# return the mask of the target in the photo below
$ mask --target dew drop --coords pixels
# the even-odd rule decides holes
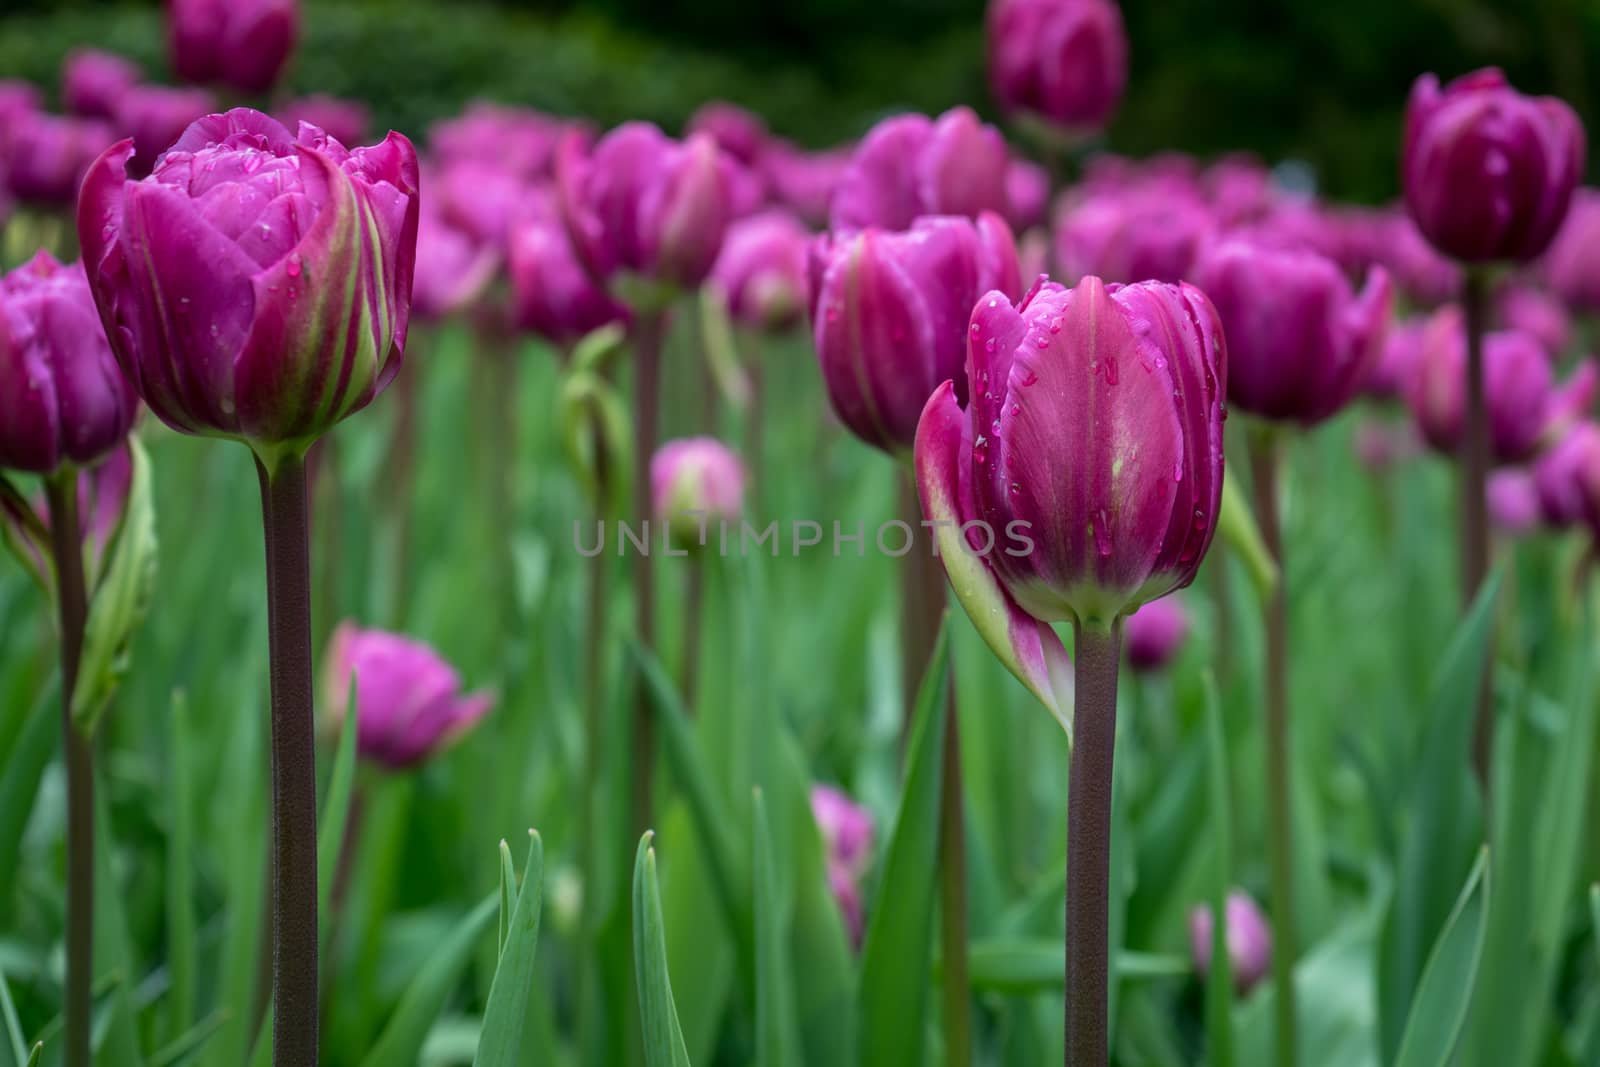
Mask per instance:
[[[996,339],[991,337],[985,343],[985,351],[989,353],[994,353],[997,348],[997,343]]]
[[[1118,372],[1116,360],[1108,356],[1104,361],[1106,379],[1107,385],[1116,385],[1118,382]]]
[[[1042,350],[1048,348],[1050,342],[1048,337],[1040,335],[1036,340],[1036,347]]]
[[[1182,481],[1184,472],[1182,463],[1180,459],[1174,466],[1172,474],[1172,478],[1175,483]]]
[[[1206,515],[1203,509],[1197,507],[1194,512],[1193,517],[1193,526],[1196,531],[1203,531],[1207,528],[1208,520]]]
[[[300,277],[303,267],[302,259],[298,253],[293,253],[288,258],[285,269],[287,274],[291,277]]]
[[[1001,433],[1002,428],[1001,421],[997,418],[991,422],[991,432],[997,436]]]
[[[1018,379],[1019,385],[1023,387],[1029,387],[1033,385],[1037,382],[1038,378],[1037,374],[1031,370],[1025,368],[1020,373]]]
[[[970,334],[976,335],[980,333],[980,326],[976,321],[970,324]]]
[[[1021,410],[1020,405],[1021,404],[1013,403],[1011,407],[1011,414],[1015,416],[1019,415]]]
[[[1098,553],[1103,559],[1111,555],[1111,546],[1109,530],[1109,524],[1106,510],[1102,508],[1096,512],[1093,524],[1093,533]]]
[[[1016,481],[1012,481],[1010,484],[1010,492],[1014,495],[1020,495],[1022,490],[1020,483]]]

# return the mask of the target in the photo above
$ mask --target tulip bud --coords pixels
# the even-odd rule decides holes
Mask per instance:
[[[840,238],[822,236],[812,247],[812,315],[815,344],[829,401],[843,423],[864,442],[893,454],[911,450],[922,408],[939,383],[953,379],[959,397],[968,395],[962,357],[968,319],[976,299],[992,288],[1011,295],[1020,291],[1017,257],[1010,231],[997,215],[984,215],[974,224],[964,219],[944,217],[919,220],[907,233],[890,233],[872,229]]]
[[[564,228],[556,218],[537,217],[525,220],[513,230],[510,253],[513,313],[517,325],[561,346],[570,345],[603,326],[628,320],[627,309],[594,283],[575,256]]]
[[[277,448],[300,448],[372,400],[398,371],[409,314],[418,216],[416,155],[409,141],[394,132],[380,145],[352,150],[306,126],[297,141],[265,114],[239,109],[197,121],[157,163],[152,177],[132,182],[124,176],[132,145],[125,140],[102,155],[86,177],[79,203],[78,228],[90,284],[118,360],[140,395],[160,419],[182,432],[244,439],[267,460]]]
[[[412,301],[413,314],[424,320],[437,320],[458,313],[481,297],[493,279],[499,260],[493,246],[477,240],[471,235],[446,223],[436,212],[425,207],[433,201],[424,199],[419,215]]]
[[[845,918],[853,943],[859,946],[863,931],[863,916],[859,886],[870,865],[875,829],[872,813],[857,804],[843,791],[833,786],[818,784],[813,786],[810,795],[812,811],[824,845],[830,886]]]
[[[1056,259],[1063,276],[1074,283],[1089,275],[1123,283],[1150,280],[1177,283],[1188,276],[1201,247],[1216,227],[1208,207],[1194,194],[1150,188],[1126,193],[1092,193],[1068,209],[1057,230]]]
[[[1176,657],[1188,635],[1189,627],[1188,614],[1177,597],[1169,597],[1147,603],[1126,619],[1124,631],[1124,648],[1130,667],[1139,672],[1151,672],[1161,670]]]
[[[0,138],[0,148],[5,152],[0,167],[12,193],[23,202],[51,206],[67,206],[73,203],[83,176],[94,160],[113,140],[112,128],[99,120],[26,112],[17,115]]]
[[[88,466],[111,452],[131,430],[138,403],[132,387],[118,367],[101,324],[83,270],[77,263],[64,266],[42,250],[32,260],[0,279],[0,467],[50,475],[65,463]]]
[[[1566,218],[1542,261],[1540,271],[1552,288],[1573,310],[1591,313],[1600,312],[1600,190],[1584,187],[1576,191]]]
[[[369,108],[362,101],[340,98],[325,94],[312,94],[289,102],[280,109],[280,118],[286,128],[295,129],[303,122],[321,129],[329,136],[343,144],[357,143],[366,139],[371,121]]]
[[[135,86],[124,94],[117,104],[116,123],[119,130],[134,141],[134,152],[128,167],[135,177],[147,176],[159,157],[187,131],[191,124],[216,110],[216,102],[211,93],[203,89],[153,86]]]
[[[1504,328],[1525,333],[1534,338],[1548,353],[1557,354],[1564,353],[1572,342],[1573,332],[1570,316],[1561,302],[1542,291],[1526,285],[1510,285],[1496,294],[1496,319]]]
[[[1539,457],[1534,468],[1534,483],[1544,521],[1554,527],[1567,527],[1587,521],[1600,530],[1600,485],[1600,426],[1591,421],[1584,421],[1572,427],[1558,442]]]
[[[650,478],[653,509],[657,518],[666,521],[673,540],[683,545],[703,547],[707,543],[708,531],[720,522],[736,523],[742,517],[745,471],[737,456],[725,445],[711,437],[696,437],[666,442],[658,449],[651,460]]]
[[[428,646],[403,636],[376,630],[362,630],[347,622],[340,624],[330,640],[321,706],[326,709],[325,724],[336,730],[346,719],[353,675],[358,755],[396,771],[411,768],[442,751],[478,723],[495,705],[495,695],[484,692],[461,696],[459,674]]]
[[[1009,205],[1008,219],[1014,231],[1018,233],[1046,224],[1050,199],[1050,180],[1048,172],[1041,166],[1022,159],[1013,159],[1007,167],[1006,180],[1007,198]]]
[[[1380,354],[1369,371],[1362,389],[1367,395],[1379,399],[1397,399],[1405,395],[1408,382],[1420,361],[1423,341],[1428,321],[1420,316],[1394,322],[1385,333]]]
[[[551,209],[546,192],[532,186],[515,172],[492,163],[470,160],[428,170],[425,182],[429,190],[427,200],[434,204],[441,220],[468,235],[473,241],[498,251],[506,250],[512,230],[525,214],[546,213]]]
[[[118,55],[93,49],[73,49],[65,58],[62,73],[62,91],[64,106],[73,114],[94,118],[110,118],[115,115],[122,96],[139,83],[142,73],[137,64]]]
[[[167,0],[170,59],[174,70],[183,80],[201,83],[220,83],[246,94],[261,94],[272,88],[291,55],[299,32],[299,14],[296,0]]]
[[[807,259],[810,234],[793,216],[778,210],[739,220],[731,226],[709,281],[721,293],[733,318],[750,328],[775,331],[790,327],[804,315],[808,289]]]
[[[965,408],[949,381],[930,398],[917,429],[916,467],[924,514],[936,523],[940,552],[955,593],[994,651],[1065,725],[1071,708],[1052,682],[1064,657],[1049,622],[1071,619],[1084,625],[1105,625],[1191,582],[1214,532],[1221,499],[1223,402],[1227,387],[1222,327],[1214,308],[1197,288],[1154,283],[1108,287],[1092,276],[1073,289],[1042,282],[1015,308],[998,292],[983,298],[972,314],[967,344],[971,397]]]
[[[1489,68],[1464,76],[1443,87],[1432,73],[1418,78],[1408,103],[1402,162],[1402,180],[1408,209],[1426,238],[1444,254],[1466,262],[1533,260],[1544,251],[1560,226],[1582,173],[1586,150],[1583,126],[1568,104],[1551,97],[1532,98],[1515,92],[1498,69]]]
[[[459,116],[434,124],[429,131],[430,154],[444,168],[467,162],[487,163],[527,181],[545,180],[550,177],[558,142],[569,132],[577,133],[581,142],[584,135],[582,127],[568,120],[557,118],[529,109],[479,102],[471,105]]]
[[[908,229],[916,218],[929,215],[961,215],[974,218],[985,211],[1008,215],[1008,154],[1003,137],[993,127],[983,124],[970,108],[960,107],[945,113],[936,121],[919,114],[898,115],[882,121],[870,131],[857,148],[833,196],[830,222],[834,229],[856,229],[872,226],[895,230]]]
[[[758,163],[767,148],[770,137],[764,120],[752,111],[726,101],[710,101],[697,109],[688,122],[686,129],[687,134],[704,134],[710,137],[724,153],[741,164],[748,166]]]
[[[775,204],[791,211],[809,226],[826,226],[833,196],[851,162],[854,149],[848,146],[825,151],[809,153],[782,143],[770,147],[761,161],[760,168]]]
[[[1521,332],[1505,331],[1487,334],[1483,343],[1485,401],[1489,417],[1492,458],[1499,464],[1522,462],[1532,455],[1546,426],[1553,386],[1548,357],[1535,339]],[[1425,440],[1440,453],[1456,455],[1464,432],[1466,395],[1466,341],[1460,309],[1452,306],[1437,312],[1429,322],[1423,338],[1421,354],[1405,396]]]
[[[634,121],[614,129],[585,154],[580,138],[574,135],[564,138],[557,156],[557,193],[562,219],[579,259],[596,280],[608,281],[622,271],[659,283],[693,289],[705,279],[714,264],[732,214],[734,165],[706,135],[693,135],[682,143],[674,142],[653,125]]]
[[[1520,468],[1506,468],[1493,472],[1486,484],[1487,505],[1492,522],[1498,530],[1511,537],[1521,537],[1533,532],[1541,522],[1541,507],[1539,495],[1532,475],[1528,470]]]
[[[1312,251],[1278,249],[1261,242],[1235,238],[1221,241],[1203,253],[1194,271],[1195,282],[1211,298],[1222,320],[1229,346],[1229,401],[1247,411],[1266,418],[1314,425],[1341,409],[1368,378],[1381,353],[1390,307],[1390,288],[1383,268],[1374,268],[1358,298],[1336,263]]]
[[[989,75],[992,89],[1005,112],[1031,114],[1070,131],[1093,131],[1104,126],[1120,101],[1127,79],[1127,40],[1119,8],[1110,0],[994,0],[989,5],[987,27]]]
[[[1200,178],[1207,199],[1219,224],[1225,227],[1242,225],[1269,215],[1277,206],[1278,195],[1275,189],[1271,173],[1259,160],[1247,154],[1234,154],[1221,158],[1205,169]]]
[[[1236,992],[1242,996],[1255,986],[1268,972],[1271,959],[1271,937],[1268,925],[1258,906],[1248,894],[1236,889],[1228,894],[1224,909],[1227,949]],[[1191,950],[1197,972],[1203,977],[1209,971],[1213,938],[1213,915],[1210,906],[1199,906],[1191,911],[1189,919]]]

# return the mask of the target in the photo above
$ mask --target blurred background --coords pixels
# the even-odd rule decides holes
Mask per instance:
[[[379,123],[414,133],[480,94],[557,113],[586,115],[603,126],[642,116],[675,130],[706,98],[726,98],[765,115],[775,131],[815,148],[858,136],[882,115],[906,109],[935,113],[962,102],[985,106],[982,0],[784,0],[767,4],[727,0],[307,0],[305,36],[284,87],[293,94],[316,91],[368,100]],[[1562,95],[1592,127],[1600,117],[1600,84],[1589,60],[1600,53],[1600,2],[1579,0],[1182,0],[1124,5],[1132,65],[1127,96],[1107,137],[1111,149],[1137,155],[1173,148],[1206,156],[1243,148],[1272,161],[1298,157],[1312,164],[1322,193],[1341,199],[1376,202],[1394,198],[1401,111],[1415,75],[1432,69],[1447,77],[1484,65],[1501,65],[1523,91]],[[61,58],[73,44],[94,44],[135,57],[156,78],[166,78],[159,0],[0,0],[0,75],[55,86]]]

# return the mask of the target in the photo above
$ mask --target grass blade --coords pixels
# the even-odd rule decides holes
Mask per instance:
[[[1213,864],[1210,899],[1213,920],[1210,965],[1206,980],[1205,1014],[1208,1061],[1211,1067],[1232,1067],[1235,1057],[1235,1039],[1233,1027],[1235,989],[1227,938],[1226,901],[1232,885],[1232,849],[1227,748],[1215,678],[1208,671],[1204,679],[1207,756],[1207,803],[1212,836]]]
[[[336,878],[345,839],[356,766],[357,734],[354,715],[347,715],[341,725],[335,759],[319,823],[318,842],[318,905],[320,914],[327,914],[333,885]],[[353,709],[357,706],[355,688],[357,679],[352,675],[346,706]],[[329,923],[323,923],[324,938],[333,926]]]
[[[1415,994],[1395,1067],[1443,1067],[1450,1063],[1465,1022],[1483,950],[1490,888],[1487,850],[1483,850],[1471,872],[1454,909],[1432,951]]]
[[[791,971],[786,933],[789,923],[789,912],[776,871],[765,801],[761,789],[753,790],[755,875],[754,882],[754,908],[755,918],[757,1067],[785,1067],[798,1062],[798,1041],[790,979]]]
[[[22,838],[44,771],[55,754],[60,731],[58,715],[59,686],[55,680],[44,690],[21,730],[13,750],[0,776],[0,915],[8,911],[14,898]]]
[[[690,1063],[672,995],[668,966],[654,851],[650,846],[653,834],[647,831],[641,839],[636,857],[633,891],[633,925],[636,974],[646,1067],[689,1067]]]
[[[180,691],[173,694],[170,711],[169,795],[169,831],[166,872],[166,913],[168,925],[168,966],[172,981],[167,1000],[169,1038],[174,1041],[195,1023],[197,984],[197,940],[193,882],[194,858],[193,781],[191,762],[194,750],[187,695]]]
[[[0,1048],[7,1053],[6,1067],[18,1067],[28,1060],[27,1047],[25,1039],[3,970],[0,968],[0,1021],[3,1021],[6,1033],[6,1041]]]
[[[492,982],[478,1049],[473,1067],[519,1067],[528,1059],[521,1046],[533,979],[542,901],[543,851],[541,838],[536,831],[531,831],[528,858],[505,946]]]

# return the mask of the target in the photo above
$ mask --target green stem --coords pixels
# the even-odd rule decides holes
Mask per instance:
[[[635,360],[635,408],[632,513],[635,520],[647,523],[652,510],[649,470],[659,437],[660,365],[665,313],[641,308],[634,321],[632,338]],[[632,756],[634,763],[632,810],[635,834],[650,828],[655,745],[654,721],[648,688],[642,675],[635,671],[632,725]],[[654,618],[655,598],[653,559],[647,542],[647,550],[633,552],[633,579],[635,603],[635,626],[640,644],[648,651],[655,652]]]
[[[1108,1060],[1110,852],[1115,732],[1122,624],[1120,618],[1108,626],[1075,622],[1076,687],[1069,783],[1066,919],[1065,1063],[1070,1067],[1104,1067]]]
[[[691,715],[695,713],[703,637],[706,570],[705,552],[713,550],[707,545],[686,561],[688,565],[684,611],[683,696],[685,706]]]
[[[406,616],[411,598],[413,529],[411,520],[415,510],[416,458],[419,415],[419,401],[421,365],[415,361],[408,361],[395,380],[396,413],[388,459],[387,493],[393,530],[392,597],[390,616],[393,625],[400,626]]]
[[[272,872],[273,936],[273,1067],[316,1067],[318,1060],[318,974],[317,829],[311,625],[310,572],[305,457],[291,453],[280,456],[272,470],[257,459],[263,505],[268,601],[271,693]]]
[[[1274,431],[1265,428],[1251,439],[1250,455],[1258,521],[1266,548],[1277,568],[1278,580],[1264,603],[1267,807],[1272,937],[1272,966],[1275,989],[1277,1067],[1293,1067],[1297,1058],[1297,1009],[1293,976],[1297,954],[1292,865],[1292,796],[1290,792],[1287,582],[1278,497],[1278,447]]]
[[[45,480],[56,574],[61,638],[61,705],[64,759],[67,782],[67,898],[65,1028],[65,1067],[89,1067],[92,1019],[94,896],[94,795],[92,738],[76,725],[72,712],[87,615],[87,599],[78,511],[78,474],[71,466]]]
[[[1490,278],[1484,269],[1468,267],[1465,277],[1463,298],[1467,338],[1467,385],[1465,428],[1459,453],[1462,591],[1464,604],[1470,607],[1489,570],[1489,532],[1486,487],[1490,458],[1490,435],[1486,405],[1483,358],[1483,340],[1488,327],[1490,304]],[[1475,715],[1473,750],[1474,767],[1480,782],[1487,786],[1493,741],[1492,656],[1484,657]]]

